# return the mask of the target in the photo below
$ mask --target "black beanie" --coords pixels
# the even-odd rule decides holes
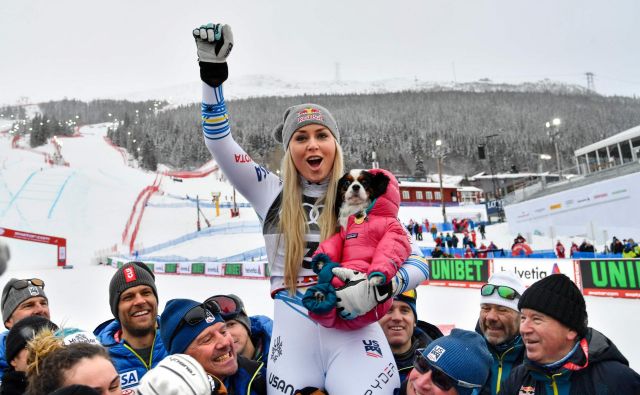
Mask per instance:
[[[119,319],[118,314],[118,308],[120,296],[124,291],[135,286],[146,285],[152,288],[152,291],[158,300],[158,296],[155,281],[155,277],[152,271],[142,262],[129,262],[118,269],[111,279],[109,287],[109,300],[112,313],[116,319]]]
[[[580,337],[584,337],[587,331],[588,319],[584,297],[576,285],[565,274],[552,274],[536,282],[524,291],[520,299],[518,305],[518,309],[531,309],[545,314],[555,319],[569,328],[576,331]]]
[[[9,364],[18,354],[22,350],[26,347],[28,341],[34,338],[37,333],[42,329],[47,327],[54,331],[59,328],[53,323],[46,318],[41,316],[30,316],[22,319],[15,323],[7,335],[6,340],[6,360]]]

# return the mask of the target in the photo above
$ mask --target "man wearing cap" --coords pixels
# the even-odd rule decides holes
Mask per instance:
[[[219,306],[221,310],[221,315],[225,321],[227,329],[234,341],[234,347],[236,354],[252,360],[262,362],[266,365],[268,361],[268,355],[271,337],[273,322],[271,318],[261,315],[257,315],[249,317],[246,312],[243,301],[236,295],[232,294],[226,295],[216,295],[206,300],[209,301],[215,301]]]
[[[416,349],[425,347],[435,339],[441,337],[443,334],[437,327],[431,324],[417,319],[416,302],[417,298],[417,294],[416,290],[410,290],[395,296],[391,307],[387,313],[378,321],[388,341],[396,363],[400,377],[402,383],[413,367],[414,356]]]
[[[44,291],[44,281],[36,278],[28,279],[19,279],[13,278],[8,281],[3,290],[1,304],[4,326],[10,330],[17,322],[24,318],[31,316],[41,316],[50,320],[50,315],[48,299]],[[9,367],[5,353],[6,339],[8,330],[0,334],[0,380],[5,369]]]
[[[526,356],[523,364],[515,369],[505,383],[500,393],[508,395],[530,394],[534,395],[551,394],[569,395],[614,394],[640,394],[640,376],[628,366],[628,361],[611,341],[601,333],[587,326],[588,321],[585,300],[577,286],[565,274],[553,274],[536,282],[523,293],[518,304],[522,315],[520,327],[520,331],[526,350]]]
[[[100,325],[94,331],[101,344],[108,349],[114,365],[120,376],[122,389],[135,388],[146,372],[158,364],[167,354],[166,350],[158,333],[158,299],[154,273],[144,263],[138,262],[130,262],[117,269],[110,282],[109,289],[109,301],[112,313],[115,318]]]
[[[186,354],[192,357],[200,364],[208,374],[220,380],[226,388],[228,395],[255,395],[266,394],[266,382],[261,370],[263,366],[262,362],[253,361],[236,354],[232,338],[220,313],[220,307],[214,302],[201,303],[187,299],[171,299],[167,304],[160,318],[161,336],[169,354]]]
[[[42,329],[48,328],[54,331],[59,328],[46,318],[41,316],[34,315],[25,318],[17,322],[10,330],[6,338],[6,358],[10,366],[4,370],[4,374],[0,388],[0,394],[21,394],[26,392],[27,386],[27,342],[31,340]]]
[[[444,336],[434,340],[425,348],[415,350],[414,369],[410,372],[407,380],[402,383],[399,394],[404,395],[429,394],[434,395],[475,395],[486,382],[491,362],[491,357],[486,347],[486,343],[478,333],[454,328],[448,336]]]
[[[521,365],[524,355],[524,346],[519,332],[520,320],[520,314],[518,308],[518,302],[524,290],[524,286],[518,276],[514,272],[501,271],[493,274],[481,289],[479,321],[475,330],[482,335],[493,358],[489,379],[482,391],[483,395],[496,395],[514,367]]]

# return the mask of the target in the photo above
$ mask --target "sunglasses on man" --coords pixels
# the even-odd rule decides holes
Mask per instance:
[[[481,385],[474,384],[452,378],[437,367],[431,364],[425,356],[424,353],[426,349],[416,349],[413,366],[415,370],[421,374],[425,374],[430,371],[431,373],[431,382],[443,391],[447,391],[456,386],[472,389],[480,388],[483,386]]]
[[[488,296],[492,295],[496,291],[501,298],[509,300],[513,300],[521,296],[516,290],[510,287],[506,286],[502,286],[491,284],[485,284],[481,289],[481,296]]]
[[[43,280],[36,278],[30,279],[24,279],[18,280],[12,283],[11,286],[12,289],[19,290],[24,289],[30,286],[34,286],[39,287],[44,289],[45,284]],[[3,307],[10,293],[10,291],[3,296],[1,303]]]
[[[208,301],[204,303],[193,307],[187,311],[174,331],[169,341],[168,347],[170,347],[175,337],[185,325],[195,326],[206,320],[207,318],[215,320],[215,316],[220,314],[221,310],[215,301]]]

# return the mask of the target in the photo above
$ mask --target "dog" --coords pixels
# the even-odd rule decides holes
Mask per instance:
[[[339,232],[321,242],[312,259],[312,269],[318,276],[318,282],[307,289],[303,297],[303,304],[307,309],[311,318],[323,326],[349,330],[360,328],[377,320],[388,311],[392,303],[390,298],[369,311],[345,320],[336,307],[337,299],[335,290],[345,286],[350,281],[368,280],[371,286],[385,284],[389,284],[411,252],[410,238],[397,217],[400,203],[400,194],[398,181],[389,171],[382,169],[351,170],[338,181],[336,203],[333,208],[341,227]]]
[[[346,228],[349,215],[359,214],[363,215],[375,199],[381,196],[385,193],[390,180],[388,176],[380,172],[374,174],[365,170],[355,169],[348,172],[341,177],[338,182],[337,195],[335,209],[336,214],[339,223],[342,228]]]

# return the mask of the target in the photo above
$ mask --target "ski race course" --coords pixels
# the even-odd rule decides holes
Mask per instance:
[[[0,227],[66,238],[66,263],[74,268],[67,270],[56,267],[56,246],[4,238],[10,248],[12,257],[7,270],[0,278],[2,284],[12,277],[44,279],[50,303],[52,320],[59,325],[79,327],[89,330],[111,317],[108,301],[108,284],[113,272],[113,267],[96,264],[109,256],[139,252],[146,259],[160,262],[181,260],[210,261],[236,260],[244,254],[244,260],[259,259],[264,245],[257,217],[241,196],[237,194],[240,216],[232,218],[230,208],[233,192],[212,161],[194,172],[169,172],[165,169],[154,173],[131,167],[127,153],[105,140],[108,124],[82,126],[77,137],[60,139],[62,156],[67,165],[51,165],[47,160],[56,151],[51,143],[31,150],[24,139],[17,141],[8,133],[8,121],[0,120]],[[218,293],[236,293],[244,299],[249,314],[272,315],[273,304],[269,294],[269,280],[206,276],[159,274],[157,280],[160,310],[172,298],[184,297],[201,300]],[[589,324],[612,339],[628,359],[635,370],[640,370],[640,350],[635,343],[636,328],[640,327],[640,299],[626,299],[586,296]],[[479,311],[479,293],[478,289],[419,286],[417,307],[419,319],[439,325],[474,329]],[[507,224],[487,226],[487,238],[502,247],[510,247],[514,235],[509,233]],[[401,208],[400,218],[421,219],[436,215],[438,208]],[[531,245],[537,249],[549,249],[554,240],[534,235]],[[433,247],[430,235],[426,233],[421,246]],[[220,195],[219,217],[211,195]],[[543,275],[532,263],[531,277]],[[199,232],[196,197],[202,212]],[[566,244],[570,239],[558,236]]]

